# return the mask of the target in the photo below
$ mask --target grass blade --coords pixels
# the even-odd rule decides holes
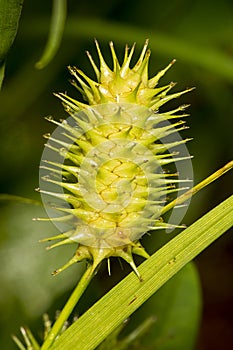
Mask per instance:
[[[130,274],[78,319],[73,325],[68,328],[55,343],[52,350],[67,350],[72,349],[93,350],[118,326],[185,265],[232,226],[233,222],[233,195],[213,209],[169,242],[147,260],[139,266],[139,271],[144,280],[140,283],[134,273]]]

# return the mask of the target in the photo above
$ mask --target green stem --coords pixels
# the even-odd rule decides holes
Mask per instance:
[[[78,301],[89,284],[91,280],[94,275],[94,273],[96,265],[92,264],[94,265],[89,265],[77,285],[67,302],[61,312],[58,318],[54,324],[47,337],[45,341],[42,345],[41,350],[45,350],[50,349],[56,338],[60,332],[63,326],[65,321],[67,320],[74,308]]]
[[[233,168],[233,160],[229,162],[224,166],[199,183],[195,186],[183,194],[163,207],[161,214],[162,215],[177,205],[184,203],[187,200],[206,186],[220,177],[225,173]]]
[[[67,4],[66,0],[53,0],[53,8],[51,21],[49,35],[43,54],[39,61],[35,64],[36,68],[41,69],[45,67],[53,58],[56,54],[60,45],[62,38],[64,30],[66,20],[67,8]]]

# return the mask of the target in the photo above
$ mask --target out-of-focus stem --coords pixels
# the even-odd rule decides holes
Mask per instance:
[[[53,58],[57,52],[58,49],[60,45],[63,35],[66,20],[67,6],[66,0],[53,0],[53,8],[52,15],[48,40],[41,58],[40,59],[36,64],[36,68],[41,69],[45,67]]]
[[[87,268],[70,297],[61,312],[58,318],[51,329],[48,335],[41,348],[41,350],[47,350],[51,347],[62,328],[64,324],[64,323],[68,318],[76,305],[78,301],[89,284],[91,280],[94,275],[95,267],[92,263]]]

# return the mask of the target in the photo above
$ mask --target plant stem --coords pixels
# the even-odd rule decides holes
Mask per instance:
[[[64,324],[64,323],[68,318],[73,310],[78,301],[89,284],[91,280],[94,275],[95,267],[97,266],[90,264],[87,268],[70,297],[61,312],[58,318],[54,324],[48,335],[46,339],[42,345],[41,350],[46,350],[50,348],[51,347],[62,328]]]
[[[195,186],[165,206],[163,208],[161,212],[162,215],[171,209],[175,206],[183,203],[206,186],[220,177],[225,173],[233,168],[233,160],[229,162],[224,166],[199,183]]]
[[[66,0],[53,0],[53,9],[50,27],[49,37],[42,56],[38,62],[35,64],[36,68],[41,69],[45,67],[53,58],[56,54],[60,45],[62,38],[66,20],[67,6]]]

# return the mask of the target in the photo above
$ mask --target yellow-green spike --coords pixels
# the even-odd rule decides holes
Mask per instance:
[[[113,73],[107,65],[103,57],[97,40],[95,40],[95,43],[96,47],[100,62],[100,79],[103,80],[103,79],[107,81],[108,81],[113,77]]]
[[[148,85],[150,88],[154,88],[158,83],[161,78],[162,77],[163,77],[166,72],[171,68],[176,61],[174,58],[167,66],[167,67],[162,70],[158,73],[152,78],[149,80]]]
[[[38,241],[41,242],[48,242],[53,240],[64,239],[65,237],[65,235],[64,234],[60,234],[55,236],[45,238]]]
[[[130,50],[129,54],[128,55],[127,57],[128,50],[129,49],[127,49],[125,57],[123,64],[121,68],[121,76],[124,77],[128,74],[129,68],[133,54],[135,49],[136,43],[134,43]]]
[[[79,261],[78,257],[76,256],[78,255],[74,255],[68,262],[61,267],[52,272],[52,273],[53,276],[57,275],[66,269]]]
[[[120,66],[115,52],[114,45],[112,41],[110,41],[109,46],[110,46],[113,62],[113,71],[117,74],[118,74],[120,70]]]
[[[68,238],[66,239],[65,239],[59,242],[55,243],[50,246],[49,246],[45,249],[50,250],[54,248],[57,247],[64,245],[71,244],[75,243],[70,239]]]
[[[86,53],[88,57],[88,59],[89,59],[92,66],[96,74],[96,75],[98,81],[100,77],[100,72],[95,63],[90,53],[88,52],[90,51],[86,51]]]
[[[147,60],[148,60],[150,55],[150,51],[147,51],[148,46],[149,42],[148,38],[147,40],[146,40],[141,53],[139,58],[133,69],[136,73],[137,72],[141,69],[142,64],[144,65]],[[146,54],[146,52],[148,57],[145,58]]]
[[[152,104],[151,108],[154,110],[158,110],[159,106],[160,107],[167,102],[175,98],[177,98],[184,94],[193,90],[195,88],[189,88],[183,91],[180,91],[180,92],[169,95],[167,95],[160,100]]]

